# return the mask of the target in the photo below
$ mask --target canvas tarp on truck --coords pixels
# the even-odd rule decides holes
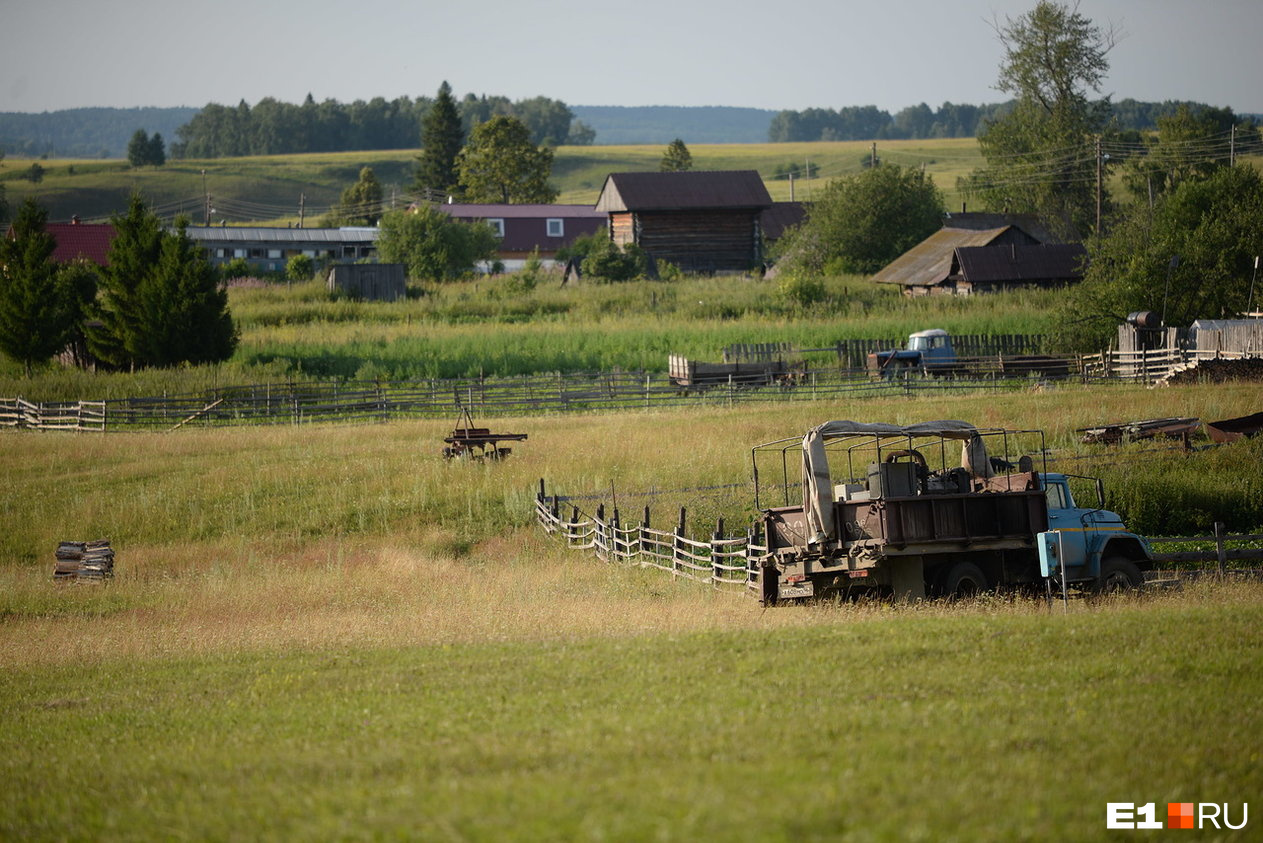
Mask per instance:
[[[825,447],[829,441],[850,437],[873,437],[875,441],[904,438],[909,439],[932,437],[962,441],[961,465],[975,477],[986,478],[993,474],[981,435],[975,426],[967,422],[955,420],[930,421],[906,426],[883,423],[863,423],[845,420],[825,422],[807,432],[802,443],[802,476],[803,500],[809,545],[818,545],[840,539],[834,508],[833,490]]]

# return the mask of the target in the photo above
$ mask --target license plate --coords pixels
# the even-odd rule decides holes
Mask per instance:
[[[789,599],[809,597],[814,596],[814,588],[812,582],[803,582],[803,583],[792,585],[781,584],[778,591],[778,599]]]

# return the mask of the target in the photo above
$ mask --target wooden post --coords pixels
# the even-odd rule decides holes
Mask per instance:
[[[722,552],[718,548],[724,536],[724,521],[722,517],[718,519],[716,529],[712,537],[711,549],[712,576],[711,574],[712,584],[717,587],[723,580],[723,573],[720,567],[719,568],[721,556],[716,555]]]
[[[683,548],[681,541],[684,535],[686,520],[686,507],[681,507],[679,511],[679,516],[673,540],[672,567],[673,578],[679,574],[678,565]]]
[[[1226,573],[1226,553],[1224,545],[1224,526],[1223,522],[1216,521],[1214,524],[1214,530],[1216,546],[1218,573],[1222,578]]]

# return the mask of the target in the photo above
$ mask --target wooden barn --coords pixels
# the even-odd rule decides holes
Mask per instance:
[[[957,213],[946,218],[942,228],[889,264],[873,276],[875,282],[901,285],[904,295],[949,294],[961,295],[1016,286],[1047,286],[1073,283],[1081,280],[1087,256],[1082,244],[1062,244],[1035,216],[979,213]]]
[[[761,215],[774,205],[757,171],[618,172],[608,175],[595,208],[608,216],[610,237],[617,245],[638,244],[654,261],[667,261],[687,272],[743,272],[760,265],[763,259]]]

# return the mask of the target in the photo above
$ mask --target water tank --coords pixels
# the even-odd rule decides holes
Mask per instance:
[[[1126,321],[1136,327],[1142,329],[1156,330],[1162,328],[1162,321],[1160,315],[1154,312],[1145,310],[1147,311],[1137,311],[1129,313]]]

